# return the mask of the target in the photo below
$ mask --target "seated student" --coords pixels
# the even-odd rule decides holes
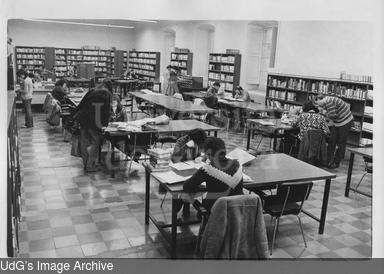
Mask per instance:
[[[237,99],[246,102],[250,102],[251,100],[249,93],[240,86],[237,86],[235,92],[235,99]],[[240,129],[241,125],[242,121],[243,122],[241,118],[244,114],[243,110],[239,108],[236,108],[234,111],[235,125],[235,130],[236,130]]]
[[[213,84],[207,91],[203,98],[204,101],[207,107],[214,108],[218,107],[217,106],[217,100],[218,102],[217,94],[220,88],[220,83],[218,82],[214,82]]]
[[[319,109],[310,101],[306,101],[303,105],[302,112],[298,114],[297,118],[294,121],[292,125],[293,127],[298,129],[299,131],[296,137],[295,129],[286,132],[284,139],[284,144],[285,150],[284,152],[288,153],[291,151],[291,147],[295,144],[296,149],[298,149],[301,141],[308,130],[313,129],[318,129],[322,130],[325,134],[329,135],[329,129],[325,117],[319,113]]]
[[[243,177],[242,168],[238,161],[226,157],[226,150],[224,141],[222,139],[215,137],[208,137],[204,143],[203,148],[205,153],[210,163],[205,165],[195,172],[193,176],[184,183],[183,188],[184,191],[190,193],[195,193],[199,191],[199,187],[204,181],[206,184],[207,195],[203,201],[203,205],[209,212],[215,201],[220,197],[243,194],[242,188],[243,184]]]
[[[201,148],[203,144],[207,137],[205,132],[201,129],[193,129],[186,135],[179,138],[176,142],[173,153],[171,159],[174,163],[182,161],[193,160],[199,156]]]
[[[56,99],[60,104],[64,104],[68,103],[67,100],[67,96],[69,92],[68,89],[68,84],[67,80],[63,79],[59,79],[55,84],[55,86],[53,89],[51,93],[54,99]]]
[[[302,110],[303,111],[297,118],[294,122],[293,125],[295,127],[299,127],[300,131],[298,135],[299,140],[302,140],[306,132],[311,129],[321,129],[324,133],[325,134],[329,134],[329,129],[325,118],[323,115],[319,114],[319,109],[310,101],[308,101],[304,103]]]
[[[111,106],[111,113],[110,117],[109,122],[122,122],[127,121],[126,113],[125,109],[121,104],[120,99],[117,95],[113,95],[112,97]],[[112,145],[113,146],[120,150],[124,147],[125,137],[123,136],[110,136],[110,141]]]

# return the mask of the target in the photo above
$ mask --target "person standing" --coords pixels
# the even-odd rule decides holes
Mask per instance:
[[[173,70],[171,66],[167,66],[167,69],[169,72],[168,84],[166,88],[165,93],[166,95],[173,96],[174,94],[179,92],[179,91],[177,83],[177,74],[175,70]]]
[[[75,111],[74,118],[80,123],[80,140],[81,156],[83,160],[84,168],[85,172],[94,172],[100,170],[96,163],[98,153],[98,149],[103,140],[102,130],[108,125],[111,113],[111,106],[112,94],[105,86],[101,85],[93,90],[90,90],[77,107]]]
[[[24,78],[23,83],[23,88],[21,91],[21,98],[23,103],[23,107],[25,112],[25,127],[29,128],[33,127],[33,121],[31,105],[33,93],[33,83],[32,78],[33,80],[34,75],[33,73],[29,73],[23,72],[22,74]]]
[[[330,136],[328,144],[327,152],[328,162],[328,167],[332,169],[338,168],[345,155],[346,145],[347,140],[350,129],[353,124],[353,116],[350,109],[350,106],[340,98],[335,96],[330,96],[318,95],[315,100],[315,102],[320,108],[324,109],[328,118],[333,122],[333,126],[330,130]]]
[[[251,100],[249,93],[240,86],[237,86],[235,92],[234,98],[240,101],[245,102],[250,102]],[[244,115],[245,112],[241,109],[239,108],[235,108],[234,111],[235,125],[234,129],[237,130],[238,130],[241,128],[241,124],[243,123],[245,119],[242,119]]]

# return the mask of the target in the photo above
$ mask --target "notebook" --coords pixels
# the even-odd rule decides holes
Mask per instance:
[[[178,162],[180,163],[170,163],[169,166],[179,171],[185,170],[189,170],[195,168],[193,167],[192,166],[188,164],[183,162]]]
[[[259,124],[267,126],[267,125],[271,125],[271,126],[275,125],[272,121],[260,119],[259,121],[258,119],[258,122]]]
[[[177,174],[173,171],[168,171],[166,172],[161,172],[154,174],[153,175],[159,180],[168,184],[174,184],[183,182],[191,177],[192,176],[181,176]]]

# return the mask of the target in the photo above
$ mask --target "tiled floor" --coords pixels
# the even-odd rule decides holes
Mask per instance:
[[[119,172],[115,178],[111,178],[106,170],[101,172],[84,174],[81,159],[70,156],[70,144],[63,142],[63,136],[59,128],[55,129],[47,125],[42,114],[34,114],[35,127],[31,129],[19,129],[22,173],[22,218],[20,234],[20,257],[85,257],[170,258],[163,238],[151,223],[147,229],[144,224],[144,176],[142,168],[138,166],[139,172],[136,177],[128,178],[124,171]],[[317,234],[318,223],[302,214],[303,225],[307,240],[308,247],[304,248],[296,217],[286,217],[281,220],[275,248],[273,252],[273,258],[369,258],[371,254],[371,199],[351,193],[349,198],[344,197],[344,191],[348,161],[347,158],[338,169],[333,171],[339,176],[332,182],[325,233],[321,235]],[[182,258],[194,258],[194,235],[199,227],[179,228],[182,240],[178,249],[178,256]],[[323,182],[315,185],[308,200],[304,208],[314,214],[319,214],[322,200]],[[160,204],[162,197],[154,184],[151,196],[152,210],[168,219],[170,210],[169,198],[161,209]],[[218,136],[225,139],[228,151],[235,147],[245,147],[245,139],[242,133],[221,131]],[[352,183],[356,183],[363,173],[363,163],[360,157],[356,157]],[[371,192],[371,176],[367,176],[360,188],[365,191]],[[267,215],[265,219],[269,239],[273,228]],[[19,112],[19,122],[23,118]],[[265,143],[262,149],[266,149]]]

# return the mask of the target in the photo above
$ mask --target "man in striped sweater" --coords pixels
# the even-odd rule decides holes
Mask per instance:
[[[333,169],[334,168],[338,168],[340,163],[343,159],[345,155],[346,145],[347,140],[350,129],[353,124],[353,118],[352,114],[350,110],[350,106],[339,97],[331,96],[318,95],[316,98],[316,102],[319,107],[323,108],[326,112],[326,116],[333,122],[333,126],[331,129],[327,152],[328,158],[328,167]]]

